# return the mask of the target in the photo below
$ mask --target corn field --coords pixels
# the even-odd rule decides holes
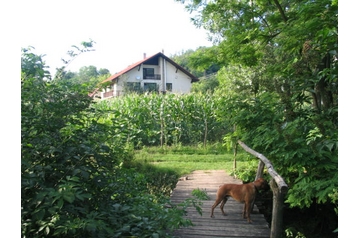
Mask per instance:
[[[181,95],[175,94],[160,94],[153,93],[149,94],[132,94],[107,100],[99,101],[94,106],[96,110],[102,111],[105,118],[122,123],[125,121],[126,125],[121,125],[128,130],[128,140],[137,147],[144,146],[186,145],[201,144],[205,147],[208,142],[214,142],[219,140],[229,131],[216,119],[215,112],[218,106],[212,95],[206,95],[198,93]]]

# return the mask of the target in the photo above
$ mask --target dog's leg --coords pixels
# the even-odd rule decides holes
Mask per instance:
[[[253,207],[253,202],[245,202],[245,203],[243,216],[244,220],[247,215],[247,219],[248,223],[252,223],[252,221],[250,217],[251,209],[252,205]]]
[[[212,219],[214,216],[213,214],[214,210],[219,203],[221,202],[220,198],[217,198],[215,202],[212,206],[211,211],[211,215]]]
[[[223,209],[225,204],[226,204],[226,203],[228,199],[228,197],[225,197],[222,201],[220,207],[221,210],[223,215],[226,216],[226,215]]]
[[[242,213],[242,218],[245,219],[246,217],[246,203],[245,201]]]

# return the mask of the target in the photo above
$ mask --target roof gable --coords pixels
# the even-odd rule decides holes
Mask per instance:
[[[181,66],[163,54],[163,53],[160,52],[151,56],[141,60],[131,65],[119,72],[111,76],[102,82],[107,82],[111,81],[128,72],[138,66],[145,63],[149,64],[153,64],[153,60],[154,62],[158,57],[162,57],[173,65],[191,78],[192,82],[196,82],[200,80]]]

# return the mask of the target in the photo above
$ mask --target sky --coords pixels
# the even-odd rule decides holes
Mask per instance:
[[[111,1],[107,0],[97,1],[84,1],[80,0],[72,1],[44,1],[35,0],[21,2],[20,16],[25,20],[22,24],[20,42],[22,47],[34,46],[37,54],[46,55],[42,58],[50,68],[51,75],[55,73],[57,68],[64,66],[60,58],[69,58],[66,54],[73,44],[79,46],[81,42],[92,40],[96,42],[94,46],[95,51],[82,54],[78,57],[66,69],[76,73],[83,66],[94,65],[97,69],[106,68],[113,74],[120,71],[129,65],[142,59],[144,52],[148,56],[164,51],[165,56],[169,56],[191,49],[195,50],[200,46],[211,46],[212,44],[207,38],[207,32],[203,29],[197,28],[190,20],[190,14],[181,3],[174,0],[123,0]]]

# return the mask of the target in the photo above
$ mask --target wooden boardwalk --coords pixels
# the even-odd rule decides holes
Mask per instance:
[[[243,204],[239,203],[230,197],[224,208],[227,216],[223,216],[221,213],[219,204],[214,211],[215,218],[210,218],[211,209],[216,197],[217,190],[221,184],[228,183],[234,183],[241,184],[243,182],[230,176],[223,170],[197,170],[187,176],[188,179],[179,181],[171,196],[171,201],[174,203],[179,203],[183,201],[187,198],[193,197],[191,194],[194,189],[205,190],[211,199],[205,201],[204,199],[202,207],[202,216],[192,207],[188,208],[187,218],[193,222],[194,226],[179,229],[173,234],[177,237],[187,238],[234,237],[251,237],[259,238],[264,237],[266,238],[270,237],[270,231],[269,226],[263,215],[259,213],[257,206],[255,204],[251,218],[253,222],[250,225],[246,220],[242,218]]]

